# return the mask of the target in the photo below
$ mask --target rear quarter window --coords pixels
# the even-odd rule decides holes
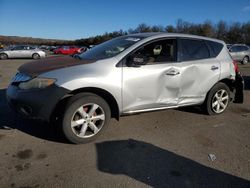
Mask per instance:
[[[210,56],[213,57],[217,57],[221,51],[223,47],[223,44],[218,42],[210,41],[206,41],[206,44],[209,46],[210,50]]]

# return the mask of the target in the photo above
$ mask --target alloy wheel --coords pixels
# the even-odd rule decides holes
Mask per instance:
[[[227,107],[229,102],[229,95],[227,91],[223,89],[219,90],[215,93],[215,94],[212,100],[212,110],[216,113],[218,114],[223,112]]]
[[[102,128],[105,122],[105,114],[103,109],[98,105],[94,103],[88,103],[90,104],[85,104],[79,107],[74,113],[71,120],[71,126],[73,133],[77,136],[81,138],[88,138],[93,136],[97,134]]]

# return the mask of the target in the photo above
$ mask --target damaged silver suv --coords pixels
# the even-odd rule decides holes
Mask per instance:
[[[60,122],[65,138],[74,143],[85,143],[94,140],[108,124],[111,117],[118,119],[122,115],[194,105],[200,105],[209,115],[220,114],[226,110],[231,100],[238,103],[243,103],[243,80],[239,73],[237,65],[232,59],[223,41],[191,35],[163,33],[146,33],[122,36],[103,43],[80,55],[59,57],[51,57],[22,65],[8,87],[7,98],[10,106],[23,116],[45,120],[49,122],[55,119]]]

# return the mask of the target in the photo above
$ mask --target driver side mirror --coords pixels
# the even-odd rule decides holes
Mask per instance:
[[[145,63],[145,61],[143,57],[133,57],[132,61],[133,61],[134,64],[140,65],[144,65]]]
[[[127,66],[132,67],[140,67],[141,65],[145,65],[147,62],[146,58],[144,56],[140,55],[137,55],[129,57],[127,62]]]

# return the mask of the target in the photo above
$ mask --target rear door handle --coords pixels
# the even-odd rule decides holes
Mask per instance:
[[[180,74],[180,72],[176,70],[172,70],[174,69],[168,71],[167,70],[166,75],[174,76]]]
[[[216,70],[220,68],[217,66],[212,66],[211,69],[212,70],[214,70],[212,71]]]

